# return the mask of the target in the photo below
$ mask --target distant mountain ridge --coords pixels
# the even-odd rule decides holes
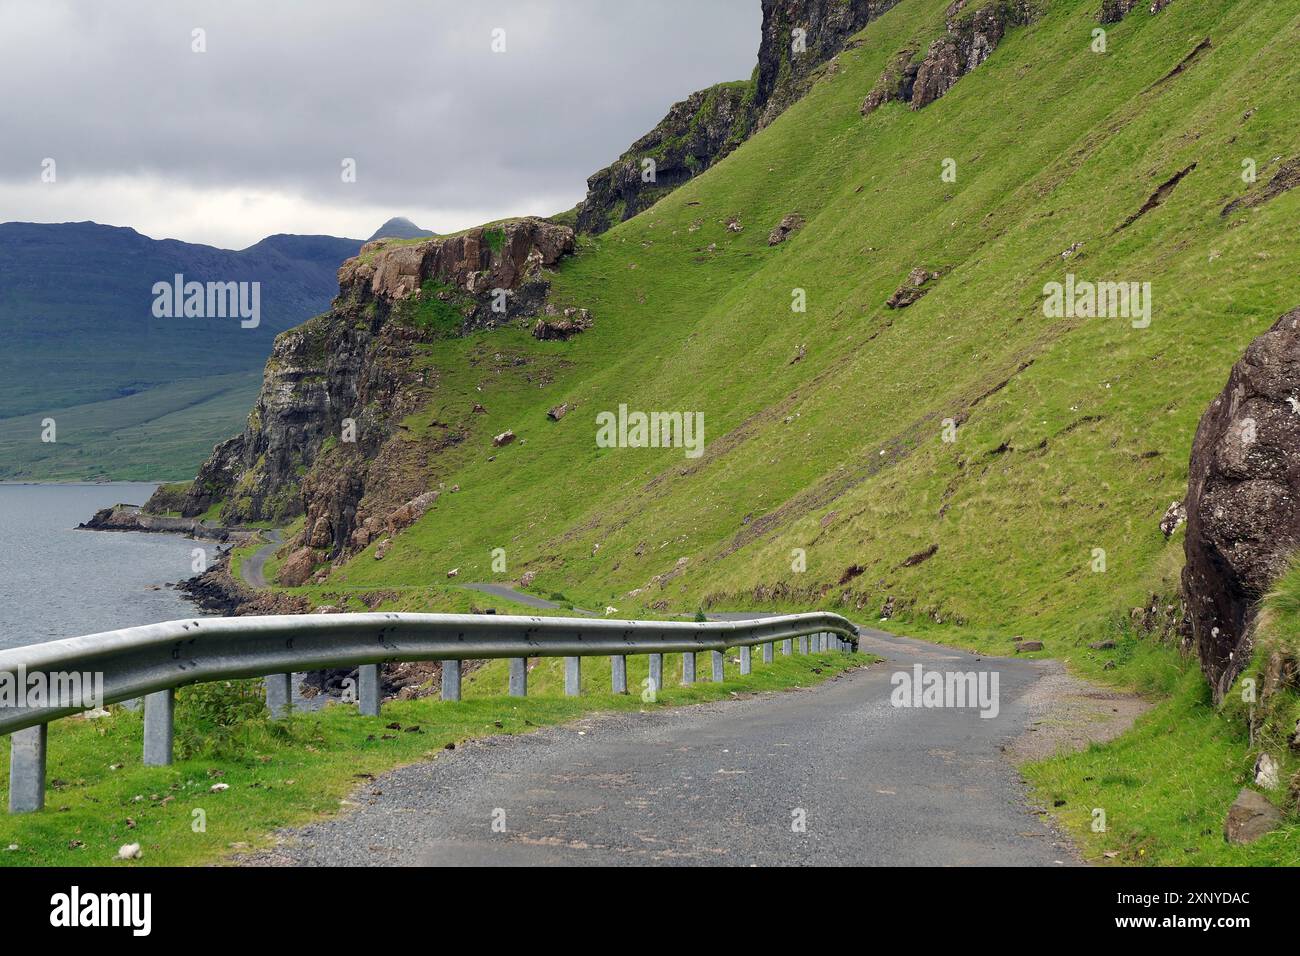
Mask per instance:
[[[363,245],[361,239],[277,234],[238,252],[171,239],[154,240],[130,228],[83,222],[52,224],[12,222],[0,224],[0,322],[7,344],[0,356],[0,422],[27,415],[54,417],[70,444],[78,422],[58,410],[93,405],[185,381],[260,370],[278,333],[328,309],[337,288],[337,269]],[[257,328],[242,328],[237,319],[157,318],[152,313],[154,283],[171,282],[177,274],[192,282],[260,282],[260,321]],[[184,426],[195,434],[185,447],[199,447],[198,458],[220,437],[239,425],[238,419],[218,423],[207,419]],[[6,444],[0,478],[48,477],[52,472],[26,469],[29,448]],[[72,453],[72,447],[33,449],[48,465]],[[80,443],[104,438],[104,417],[96,414],[94,432],[80,435]],[[92,461],[86,463],[87,472],[58,473],[60,477],[97,477]],[[220,418],[229,418],[229,399]]]

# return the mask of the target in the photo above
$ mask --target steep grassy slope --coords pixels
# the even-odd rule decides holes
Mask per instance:
[[[1300,190],[1224,218],[1219,210],[1244,192],[1242,160],[1254,158],[1262,186],[1280,163],[1300,152],[1295,96],[1300,6],[1180,0],[1154,18],[1141,9],[1108,30],[1108,54],[1091,52],[1096,0],[1052,2],[1036,25],[1012,30],[989,60],[925,110],[890,103],[863,121],[857,107],[896,51],[942,24],[945,2],[906,0],[870,27],[807,97],[722,162],[644,213],[585,245],[555,279],[556,300],[592,309],[596,328],[566,343],[537,343],[514,331],[434,344],[427,357],[439,375],[433,406],[410,423],[413,432],[482,401],[472,437],[437,462],[449,493],[377,563],[366,552],[330,582],[347,587],[419,586],[457,566],[463,579],[509,579],[533,569],[538,593],[562,591],[580,605],[687,612],[702,604],[825,606],[875,616],[891,597],[904,627],[944,625],[946,639],[1008,649],[1011,634],[1030,630],[1058,654],[1169,584],[1179,546],[1156,529],[1163,510],[1182,494],[1194,425],[1247,342],[1297,301],[1297,252],[1293,239]],[[707,443],[702,459],[663,449],[597,449],[595,415],[619,408],[704,412]],[[1118,318],[1044,318],[1044,283],[1079,279],[1151,282],[1154,308],[1148,329]],[[900,311],[883,303],[916,266],[946,271],[923,300]],[[512,352],[547,363],[547,376],[493,376],[473,356]],[[1120,230],[1165,180],[1196,163],[1162,204]],[[768,247],[767,231],[793,210],[808,223],[783,245]],[[510,427],[525,441],[495,450],[489,437]],[[1212,44],[1174,76],[1162,81],[1207,36]],[[491,548],[506,548],[507,572],[493,574]],[[544,413],[560,401],[577,406],[557,423]],[[955,443],[942,441],[944,418],[960,422]],[[806,291],[807,313],[791,311],[793,289]],[[943,159],[956,159],[957,181],[941,181]],[[807,571],[792,571],[792,550],[806,550]],[[1106,571],[1092,571],[1096,548],[1105,549]]]

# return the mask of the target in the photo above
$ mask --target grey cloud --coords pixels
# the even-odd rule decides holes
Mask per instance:
[[[0,218],[40,218],[38,178],[41,158],[55,157],[61,182],[135,176],[200,190],[236,188],[290,192],[307,205],[385,207],[397,215],[415,209],[510,212],[557,196],[571,204],[583,195],[584,181],[659,119],[673,102],[712,82],[747,77],[755,62],[761,16],[758,0],[471,2],[316,0],[309,2],[0,0],[0,77],[8,94],[0,104],[0,185],[8,199],[20,195],[19,210],[0,210]],[[338,172],[345,156],[358,160],[358,183],[343,185]],[[491,52],[491,29],[506,29],[507,53]],[[207,53],[190,50],[193,28],[206,30]],[[82,218],[98,218],[92,189]],[[282,231],[301,231],[288,221]]]

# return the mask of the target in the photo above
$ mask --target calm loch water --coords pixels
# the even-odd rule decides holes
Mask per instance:
[[[192,550],[200,544],[184,536],[74,530],[97,510],[120,502],[143,504],[156,485],[143,483],[100,484],[0,485],[0,648],[193,616],[198,609],[165,585],[191,577]]]

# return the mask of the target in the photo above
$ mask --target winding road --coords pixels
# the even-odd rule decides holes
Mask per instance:
[[[335,818],[283,833],[277,846],[244,862],[266,865],[888,864],[893,865],[1064,865],[1078,862],[1071,848],[1027,802],[1020,778],[1002,751],[1035,727],[1042,687],[1063,675],[1057,662],[983,657],[863,628],[862,649],[886,659],[806,689],[756,695],[729,701],[628,714],[603,714],[529,734],[472,741],[425,763],[389,772],[353,795],[357,807]],[[943,671],[996,671],[1000,678],[1000,710],[994,719],[981,718],[977,710],[902,708],[890,704],[891,675],[916,666]]]
[[[279,548],[282,542],[282,536],[279,530],[272,529],[262,532],[270,541],[241,562],[240,568],[241,576],[249,586],[260,589],[269,587],[264,575],[264,566],[269,557]]]

